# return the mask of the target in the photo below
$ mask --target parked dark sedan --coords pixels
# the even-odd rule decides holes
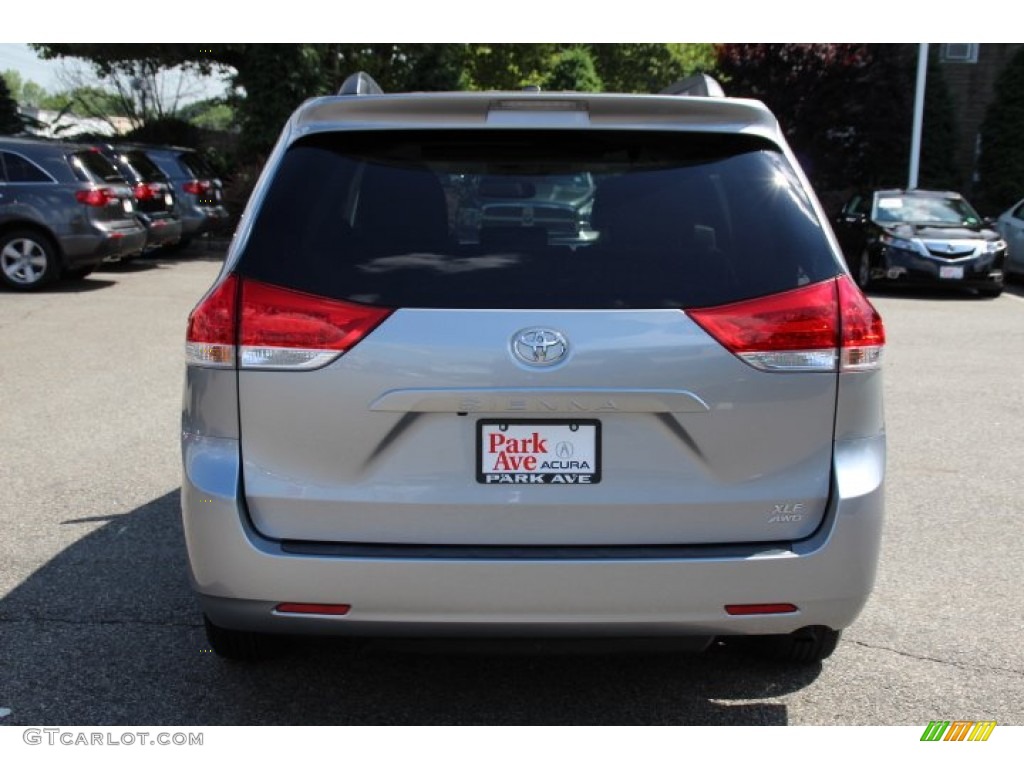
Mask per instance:
[[[1003,267],[1007,252],[1006,242],[972,207],[962,196],[954,192],[915,190],[885,190],[854,195],[835,221],[835,230],[852,273],[862,288],[877,280],[898,283],[935,284],[973,288],[983,295],[997,297],[1003,290],[1004,278]]]

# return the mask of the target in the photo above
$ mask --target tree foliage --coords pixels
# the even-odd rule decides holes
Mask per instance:
[[[219,97],[193,102],[181,108],[178,112],[178,117],[200,128],[217,131],[230,132],[235,125],[236,121],[234,109]]]
[[[787,137],[815,185],[822,189],[906,185],[910,146],[917,56],[917,45],[847,44],[731,44],[718,46],[719,67],[727,82],[728,95],[753,97],[763,101],[774,111]],[[952,162],[955,139],[949,93],[938,67],[932,65],[928,75],[920,186],[955,187],[958,183]]]
[[[1024,148],[1020,136],[1020,128],[1024,123],[1024,48],[1020,48],[1008,63],[996,81],[993,100],[988,108],[982,125],[981,152],[978,165],[980,178],[980,188],[983,205],[992,212],[1001,211],[1013,204],[1024,194]]]
[[[24,80],[19,71],[9,69],[2,72],[2,77],[6,80],[11,96],[20,107],[27,108],[39,108],[48,95],[46,89],[32,80]]]
[[[0,134],[13,134],[20,133],[23,128],[16,101],[12,97],[5,78],[0,75]]]
[[[656,93],[672,83],[688,75],[698,72],[715,72],[718,64],[714,46],[709,44],[673,44],[630,43],[626,44],[595,44],[588,46],[594,58],[597,72],[608,91],[626,93]]]
[[[579,46],[566,49],[556,54],[543,81],[544,88],[552,90],[590,92],[600,92],[603,88],[602,81],[596,72],[593,59],[589,51],[585,47]]]

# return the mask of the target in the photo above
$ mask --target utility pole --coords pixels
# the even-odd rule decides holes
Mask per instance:
[[[929,43],[920,43],[919,48],[916,88],[914,108],[908,189],[918,188],[924,106]]]

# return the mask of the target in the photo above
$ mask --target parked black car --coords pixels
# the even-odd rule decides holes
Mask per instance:
[[[146,241],[146,231],[136,218],[134,197],[131,189],[115,167],[100,153],[78,145],[40,140],[0,137],[0,282],[15,290],[33,290],[61,277],[80,278],[90,273],[102,260],[134,256],[142,252]]]
[[[136,147],[141,150],[170,178],[176,193],[183,227],[181,242],[186,244],[199,235],[222,228],[228,224],[228,212],[223,205],[222,182],[200,155],[193,149],[169,146],[140,146]]]
[[[151,250],[176,243],[182,238],[182,221],[178,211],[173,185],[168,176],[140,149],[103,144],[95,147],[113,163],[132,188],[135,201],[135,214],[147,229],[146,249]]]
[[[835,221],[835,230],[852,273],[862,289],[875,281],[959,286],[977,289],[983,295],[998,296],[1003,290],[1007,245],[990,223],[985,221],[962,196],[955,192],[895,189],[857,194],[850,199]]]

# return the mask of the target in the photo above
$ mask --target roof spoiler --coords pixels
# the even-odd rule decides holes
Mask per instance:
[[[379,85],[371,76],[364,72],[360,71],[347,77],[338,92],[338,95],[380,95],[384,93],[383,89]]]
[[[724,97],[725,93],[720,83],[713,78],[703,73],[699,73],[677,81],[658,92],[663,95],[716,97]],[[359,71],[347,77],[338,91],[338,95],[381,95],[385,92],[372,77],[363,71]],[[523,90],[537,91],[541,90],[536,86],[528,86]]]
[[[688,96],[719,97],[725,97],[724,91],[720,83],[713,78],[703,73],[698,73],[675,82],[658,93],[665,95]]]

